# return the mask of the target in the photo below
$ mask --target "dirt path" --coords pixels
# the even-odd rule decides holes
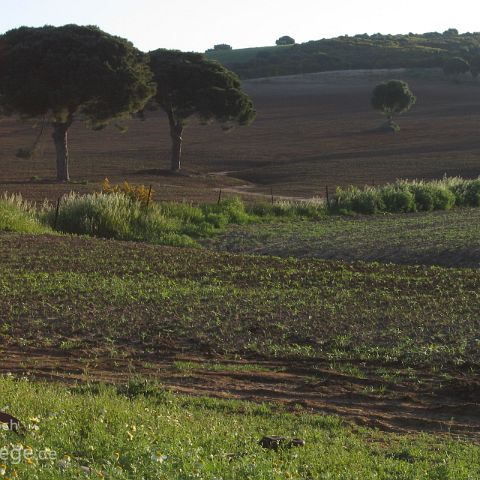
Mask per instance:
[[[253,192],[249,190],[257,186],[249,183],[248,185],[243,185],[236,187],[231,187],[221,188],[222,192],[234,193],[235,194],[245,195],[259,197],[267,199],[271,202],[272,194],[268,194],[259,192]],[[312,201],[313,198],[279,195],[273,195],[274,200],[278,200],[298,202],[305,202]],[[217,192],[221,189],[215,189]]]
[[[310,412],[338,415],[356,424],[378,428],[385,431],[401,433],[427,432],[444,435],[448,435],[480,442],[480,378],[456,373],[448,383],[443,384],[426,372],[417,371],[415,381],[393,382],[365,379],[336,372],[330,369],[327,364],[302,362],[254,360],[253,364],[240,361],[177,355],[153,358],[117,359],[97,357],[91,354],[77,355],[41,350],[22,351],[12,348],[1,348],[0,353],[2,359],[0,373],[10,372],[15,375],[28,374],[35,378],[64,382],[100,381],[110,383],[123,383],[136,374],[160,381],[168,390],[189,395],[204,395],[218,398],[247,400],[257,402],[274,402],[293,409],[300,406]]]
[[[288,196],[284,195],[274,195],[271,193],[253,192],[249,190],[258,187],[258,185],[251,183],[233,187],[229,187],[215,188],[214,191],[219,192],[220,190],[223,192],[258,197],[266,199],[271,200],[273,196],[274,200],[290,201],[297,202],[308,202],[315,199],[311,197]],[[241,171],[222,171],[220,172],[213,172],[209,173],[209,176],[220,177],[230,176]],[[318,197],[314,198],[318,201]]]

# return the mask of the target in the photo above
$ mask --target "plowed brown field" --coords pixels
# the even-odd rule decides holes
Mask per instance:
[[[54,177],[54,164],[50,133],[47,129],[40,143],[36,157],[32,160],[16,159],[16,149],[31,145],[37,133],[30,123],[20,123],[10,119],[0,120],[0,190],[16,191],[39,200],[46,196],[53,197],[72,188],[82,192],[95,189],[105,176],[115,181],[129,180],[135,183],[153,184],[159,199],[186,199],[210,201],[217,197],[213,189],[230,187],[230,192],[252,192],[281,195],[305,198],[323,194],[327,183],[332,189],[336,185],[381,183],[401,178],[438,178],[445,174],[475,177],[480,174],[480,82],[453,84],[441,76],[430,75],[431,78],[415,78],[405,71],[379,71],[375,72],[334,72],[245,82],[245,87],[254,99],[258,112],[257,121],[250,127],[236,129],[226,134],[214,125],[202,126],[192,123],[185,133],[184,156],[185,175],[173,176],[166,173],[170,148],[167,124],[161,112],[154,113],[147,122],[127,121],[128,131],[122,134],[113,126],[101,132],[88,131],[79,121],[71,128],[70,141],[72,179],[85,183],[59,186],[51,181]],[[385,134],[374,131],[382,122],[381,116],[372,110],[369,103],[371,90],[378,82],[393,77],[407,80],[419,100],[411,111],[397,120],[403,129],[397,134]]]

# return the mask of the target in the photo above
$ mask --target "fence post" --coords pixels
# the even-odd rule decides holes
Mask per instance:
[[[329,189],[328,185],[326,185],[326,200],[328,208],[330,206]]]
[[[146,206],[146,210],[148,210],[149,205],[151,197],[152,190],[152,186],[150,183],[149,189],[147,201]]]
[[[221,201],[222,193],[222,189],[220,189],[219,192],[218,196],[217,205],[219,205]]]
[[[55,215],[53,229],[56,230],[58,221],[59,211],[60,203],[63,196],[59,196],[61,197],[58,197],[56,205]]]

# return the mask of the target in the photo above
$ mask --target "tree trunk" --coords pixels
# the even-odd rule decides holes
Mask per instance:
[[[62,123],[58,122],[54,122],[53,125],[54,131],[52,135],[55,147],[56,154],[57,180],[66,182],[70,180],[69,169],[69,158],[67,136],[68,129],[72,123],[72,119],[70,117],[66,122]]]
[[[175,120],[174,115],[172,111],[166,113],[168,114],[170,129],[170,134],[172,141],[171,166],[171,171],[179,171],[181,168],[182,141],[183,127],[182,123]]]
[[[181,168],[182,141],[183,126],[177,125],[174,130],[171,134],[172,138],[172,145],[171,168],[172,171],[179,171]]]

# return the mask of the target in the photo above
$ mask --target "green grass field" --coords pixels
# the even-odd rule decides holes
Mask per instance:
[[[299,412],[289,413],[274,405],[258,405],[250,403],[175,396],[152,384],[133,382],[116,388],[93,385],[68,388],[0,377],[0,404],[25,419],[25,437],[20,439],[13,433],[0,431],[0,439],[6,459],[0,466],[2,478],[29,480],[79,479],[84,478],[184,480],[188,479],[223,480],[251,479],[256,480],[290,479],[399,480],[474,480],[480,476],[480,447],[462,442],[440,439],[427,435],[412,438],[346,426],[336,418]],[[283,448],[275,451],[262,448],[258,442],[265,435],[279,435],[289,438],[296,437],[305,440],[305,447]]]
[[[330,259],[376,261],[388,263],[438,265],[450,267],[463,267],[478,268],[480,264],[480,209],[472,208],[441,212],[408,214],[363,216],[341,216],[325,217],[315,221],[288,221],[269,223],[257,223],[253,225],[233,226],[225,233],[207,240],[203,243],[210,248],[239,253],[250,253],[288,257],[312,257]]]
[[[0,233],[0,350],[4,358],[0,377],[0,409],[19,417],[27,426],[23,439],[0,428],[0,478],[42,479],[81,478],[141,479],[291,479],[476,480],[480,474],[478,375],[480,364],[480,276],[478,268],[478,209],[456,209],[446,212],[359,216],[329,216],[323,213],[315,220],[301,220],[292,207],[279,216],[247,217],[243,225],[229,225],[228,217],[212,234],[199,236],[205,248],[180,248],[43,232],[33,212],[20,206],[4,223],[8,228],[39,233]],[[257,443],[265,434],[305,439],[305,447],[266,450]],[[193,207],[182,207],[192,215],[206,221]],[[57,380],[56,384],[41,383],[41,378]]]
[[[74,338],[77,344],[97,347],[135,345],[137,351],[162,351],[166,339],[173,348],[234,354],[256,354],[279,357],[346,359],[360,361],[398,362],[406,366],[479,364],[478,332],[480,275],[478,271],[376,264],[245,256],[72,237],[0,235],[0,309],[4,314],[1,332],[3,343],[57,347]]]

